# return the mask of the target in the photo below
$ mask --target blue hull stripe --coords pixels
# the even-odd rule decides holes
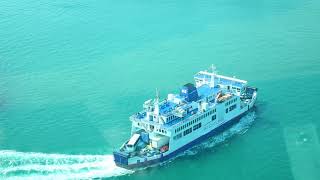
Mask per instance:
[[[174,157],[192,147],[204,141],[209,138],[218,134],[224,131],[240,121],[241,117],[242,117],[249,111],[247,111],[230,120],[218,127],[194,140],[178,149],[167,155],[157,159],[152,160],[129,165],[117,164],[118,165],[125,168],[131,169],[135,168],[144,167],[154,164],[158,163],[163,162]]]

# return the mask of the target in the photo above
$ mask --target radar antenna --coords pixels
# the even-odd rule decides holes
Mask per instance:
[[[217,74],[216,65],[215,67],[213,63],[211,66],[211,69],[213,74]]]

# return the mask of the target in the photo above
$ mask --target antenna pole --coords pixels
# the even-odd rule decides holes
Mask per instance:
[[[214,81],[215,71],[216,69],[214,65],[213,64],[211,65],[212,73],[210,84],[210,86],[212,89],[215,85]]]
[[[212,63],[211,67],[212,73],[215,74],[216,74],[216,68]]]
[[[159,99],[159,92],[157,88],[156,89],[156,99]]]
[[[158,122],[158,117],[160,113],[159,102],[159,93],[157,87],[156,89],[156,98],[154,104],[154,115],[156,116],[155,119],[156,117],[155,121]]]

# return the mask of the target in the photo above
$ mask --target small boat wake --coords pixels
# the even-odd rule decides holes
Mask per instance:
[[[104,178],[125,175],[133,173],[134,171],[121,168],[115,165],[112,155],[77,155],[55,154],[51,154],[27,152],[20,152],[8,150],[2,150],[0,153],[0,179],[81,179]],[[198,154],[201,150],[213,147],[224,142],[231,137],[237,134],[244,134],[248,129],[256,117],[254,112],[250,112],[235,125],[228,130],[219,135],[212,137],[207,141],[183,153],[179,156]],[[172,159],[166,162],[160,164],[163,165],[172,161]]]
[[[8,151],[0,151],[0,179],[69,179],[88,179],[95,178],[110,177],[128,174],[134,172],[116,166],[113,160],[112,155],[71,155],[55,154],[33,153],[29,152],[25,153],[24,152]]]

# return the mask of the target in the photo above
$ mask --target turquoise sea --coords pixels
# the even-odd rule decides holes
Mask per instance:
[[[0,179],[83,179],[96,178],[162,180],[172,179],[259,180],[320,180],[320,136],[319,103],[320,97],[320,0],[208,0],[162,1],[66,0],[21,0],[17,1],[1,0],[0,5]],[[113,149],[121,145],[129,137],[131,125],[127,117],[140,110],[144,101],[154,97],[156,88],[160,89],[160,96],[164,97],[167,93],[177,92],[179,87],[188,82],[193,82],[193,76],[197,71],[209,68],[210,64],[215,64],[220,74],[238,77],[249,81],[250,85],[259,87],[258,101],[254,111],[243,119],[239,125],[166,164],[133,172],[115,167],[111,156]]]

